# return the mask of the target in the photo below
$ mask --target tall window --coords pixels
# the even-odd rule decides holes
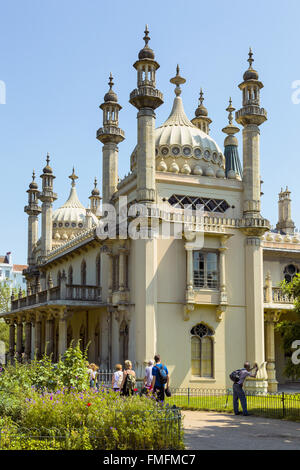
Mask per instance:
[[[212,378],[213,376],[213,331],[203,323],[200,323],[193,327],[191,331],[191,367],[192,375],[201,377]]]
[[[68,284],[71,285],[73,284],[73,270],[72,266],[70,266],[68,272]]]
[[[60,286],[61,284],[61,279],[62,275],[61,277],[61,271],[58,271],[57,278],[57,286]]]
[[[96,258],[96,286],[100,286],[101,284],[101,262],[100,253],[99,253]]]
[[[118,255],[113,257],[113,271],[112,276],[113,274],[113,280],[112,287],[113,291],[117,291],[119,288],[119,257]]]
[[[293,264],[289,264],[289,265],[285,267],[284,272],[284,278],[288,283],[293,281],[293,278],[297,275],[295,274],[299,273],[299,269],[294,265]]]
[[[120,359],[121,363],[124,363],[128,358],[128,346],[129,332],[128,325],[125,320],[123,320],[120,326],[120,345],[119,343],[120,350]]]
[[[81,285],[86,285],[86,262],[84,259],[81,264]]]
[[[193,266],[194,288],[209,288],[216,289],[218,286],[218,257],[217,253],[213,252],[197,251],[193,251]]]

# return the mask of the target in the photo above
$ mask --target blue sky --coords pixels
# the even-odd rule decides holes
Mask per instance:
[[[6,105],[0,104],[0,144],[1,174],[0,197],[2,224],[0,235],[0,254],[12,251],[15,263],[25,263],[27,255],[27,217],[23,210],[27,200],[26,192],[34,168],[39,179],[48,151],[55,176],[55,189],[59,197],[55,204],[55,209],[65,201],[69,192],[71,171],[73,164],[78,177],[77,188],[81,202],[87,206],[95,175],[101,184],[101,144],[95,139],[96,131],[102,125],[102,113],[99,107],[108,88],[108,75],[112,72],[119,101],[123,108],[120,114],[120,127],[126,132],[126,140],[119,146],[119,173],[122,178],[129,170],[129,159],[136,142],[136,110],[128,102],[130,92],[136,87],[136,70],[132,67],[143,44],[145,23],[149,24],[151,40],[149,44],[161,66],[157,73],[157,87],[164,93],[164,104],[156,112],[158,126],[168,117],[174,96],[174,86],[169,83],[178,62],[186,81],[182,93],[186,113],[191,119],[197,106],[200,86],[204,89],[206,106],[212,119],[211,134],[223,149],[224,134],[220,131],[227,123],[226,109],[230,95],[237,110],[241,105],[241,93],[238,86],[247,67],[248,50],[250,45],[254,52],[254,66],[265,86],[261,94],[261,104],[268,112],[268,120],[261,128],[261,175],[264,182],[262,203],[263,215],[275,225],[277,221],[277,202],[279,189],[288,185],[292,193],[292,215],[296,225],[300,226],[299,154],[300,140],[300,106],[292,103],[292,83],[300,79],[299,0],[249,2],[245,3],[235,0],[185,1],[169,0],[145,2],[133,0],[111,2],[96,0],[12,0],[8,2],[0,0],[0,80],[6,83]],[[238,135],[240,145],[240,158],[242,153],[241,131]]]

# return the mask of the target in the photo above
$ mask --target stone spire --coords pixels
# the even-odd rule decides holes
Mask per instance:
[[[210,130],[209,126],[212,122],[212,120],[208,117],[208,113],[207,108],[203,105],[204,97],[203,91],[201,87],[200,92],[199,101],[197,109],[195,111],[195,116],[191,121],[194,125],[204,132],[209,135]]]
[[[91,193],[91,196],[89,196],[90,202],[91,210],[95,215],[100,216],[100,200],[101,202],[100,192],[97,186],[97,179],[95,176],[94,184],[94,188]]]
[[[260,133],[259,126],[267,120],[267,115],[266,110],[260,107],[260,91],[263,87],[262,82],[258,80],[258,73],[252,68],[253,58],[253,54],[250,48],[248,60],[250,66],[243,76],[244,81],[238,86],[243,93],[242,108],[236,114],[236,121],[243,126],[243,171],[244,193],[244,205],[243,209],[245,217],[255,218],[260,217],[261,205],[260,201],[261,193],[260,160],[260,148],[259,144],[260,138]]]
[[[276,225],[276,230],[289,234],[293,234],[295,230],[295,225],[291,217],[291,200],[290,196],[291,192],[288,190],[288,186],[284,192],[282,188],[279,194],[278,207],[278,222]]]
[[[133,65],[137,72],[137,88],[132,91],[130,95],[130,103],[138,109],[137,120],[138,124],[137,161],[137,202],[154,202],[156,197],[155,174],[155,139],[154,135],[155,127],[155,114],[154,110],[163,103],[163,95],[156,87],[156,71],[160,66],[155,60],[155,56],[153,50],[149,48],[148,43],[150,39],[149,36],[148,26],[146,25],[144,38],[145,44],[144,48],[139,52],[138,59]]]
[[[242,170],[238,152],[238,141],[234,134],[238,133],[240,129],[233,125],[233,113],[235,109],[232,105],[232,101],[230,97],[229,102],[229,106],[225,109],[228,113],[228,125],[221,130],[227,135],[224,141],[224,154],[226,162],[225,165],[225,173],[227,178],[233,179],[237,178],[238,179],[242,179]]]
[[[117,190],[118,178],[118,144],[125,139],[125,134],[123,130],[119,128],[119,112],[122,108],[118,101],[117,96],[113,89],[113,78],[110,72],[109,83],[109,90],[104,97],[104,101],[100,106],[103,112],[103,126],[97,132],[97,139],[104,144],[103,147],[103,177],[102,182],[103,202],[108,203],[111,199],[113,195]]]
[[[29,189],[27,190],[28,196],[28,205],[24,207],[24,212],[28,214],[28,245],[27,258],[29,267],[35,263],[35,259],[33,254],[33,250],[38,240],[38,217],[42,210],[38,204],[38,198],[39,192],[37,183],[35,181],[35,172],[33,169],[32,181],[29,185]]]
[[[42,223],[41,244],[42,250],[41,258],[41,262],[44,262],[46,257],[52,248],[52,207],[53,203],[57,198],[57,194],[53,192],[53,181],[55,178],[52,169],[49,164],[51,160],[48,153],[46,160],[47,164],[43,170],[43,174],[40,176],[42,180],[42,192],[39,193],[39,198],[42,202]]]

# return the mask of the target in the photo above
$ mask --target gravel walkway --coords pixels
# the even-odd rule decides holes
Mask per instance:
[[[246,417],[214,412],[196,411],[183,411],[186,449],[195,450],[300,450],[300,423],[288,421],[251,416]]]

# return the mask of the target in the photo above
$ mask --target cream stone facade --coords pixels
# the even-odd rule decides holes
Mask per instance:
[[[260,105],[260,93],[263,85],[253,67],[253,53],[249,52],[249,66],[239,87],[242,93],[242,107],[234,116],[243,129],[242,166],[239,158],[238,143],[235,134],[241,129],[233,124],[234,109],[230,98],[228,109],[228,122],[223,131],[226,135],[223,151],[210,135],[208,111],[203,104],[204,98],[201,89],[199,103],[192,120],[186,116],[181,95],[184,81],[177,66],[176,76],[169,81],[176,86],[174,104],[168,119],[161,126],[156,125],[155,109],[163,104],[163,95],[156,87],[156,75],[159,65],[149,44],[149,33],[146,27],[144,45],[134,65],[137,72],[137,88],[130,93],[130,103],[137,108],[137,143],[130,158],[130,173],[121,181],[118,176],[118,147],[125,137],[124,131],[119,128],[120,105],[110,75],[109,88],[100,107],[103,112],[103,125],[97,132],[97,138],[103,145],[102,203],[96,180],[90,198],[90,207],[86,208],[80,203],[76,191],[76,173],[72,169],[70,197],[59,209],[53,210],[53,202],[58,198],[54,191],[54,177],[49,158],[41,176],[43,188],[40,192],[34,176],[28,190],[28,203],[24,210],[28,215],[28,243],[27,296],[12,299],[11,311],[3,315],[10,326],[10,360],[24,352],[27,360],[46,351],[56,361],[72,341],[79,341],[83,349],[89,344],[88,355],[90,360],[107,369],[129,358],[139,371],[158,352],[168,366],[173,386],[209,388],[230,387],[229,373],[247,360],[260,366],[257,378],[246,382],[249,389],[264,391],[276,391],[279,383],[284,383],[284,353],[274,327],[279,318],[293,318],[293,301],[282,294],[279,284],[284,277],[290,279],[300,268],[300,238],[292,222],[290,192],[281,190],[279,197],[279,219],[275,231],[261,213],[260,127],[267,118],[267,113]],[[116,210],[116,232],[111,234],[110,227]],[[41,238],[38,240],[38,226],[41,214]]]

